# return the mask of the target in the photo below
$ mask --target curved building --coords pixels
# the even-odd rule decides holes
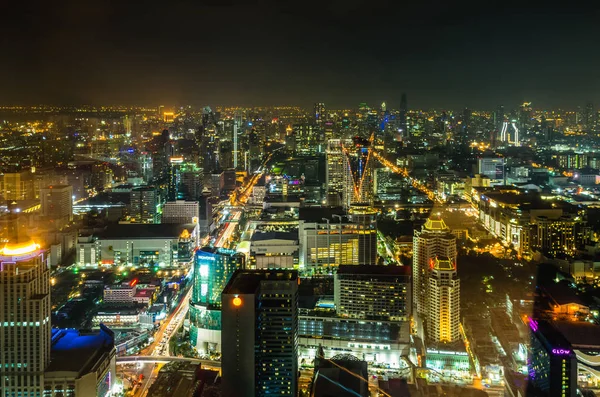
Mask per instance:
[[[51,314],[49,269],[44,264],[43,255],[39,245],[29,238],[13,238],[0,251],[0,389],[4,396],[41,396],[44,392],[44,371],[50,362],[51,332],[50,318]]]

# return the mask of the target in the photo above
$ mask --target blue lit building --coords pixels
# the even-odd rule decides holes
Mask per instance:
[[[44,374],[44,396],[84,397],[91,396],[103,397],[108,396],[115,391],[116,371],[116,352],[114,342],[114,333],[101,323],[99,331],[85,332],[72,329],[53,329],[51,343],[51,361]]]
[[[235,270],[244,268],[244,256],[228,249],[208,247],[204,247],[196,252],[194,260],[193,285],[192,298],[190,304],[190,332],[191,344],[199,351],[203,353],[221,351],[221,293]]]
[[[530,356],[528,360],[528,367],[530,383],[536,390],[550,397],[573,397],[577,395],[577,359],[575,351],[567,339],[554,327],[546,321],[537,321],[532,319],[529,324],[531,329],[531,337]]]

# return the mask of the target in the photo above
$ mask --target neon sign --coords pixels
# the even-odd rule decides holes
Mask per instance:
[[[215,261],[217,260],[213,257],[209,256],[200,256],[199,254],[198,259],[201,260]]]
[[[553,348],[552,351],[553,354],[556,355],[569,355],[571,352],[571,350],[567,349],[563,349]]]
[[[529,325],[532,331],[537,332],[538,328],[538,322],[535,320],[531,319],[529,322]]]

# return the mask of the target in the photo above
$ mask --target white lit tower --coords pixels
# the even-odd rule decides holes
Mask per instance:
[[[236,111],[234,114],[233,133],[233,166],[236,171],[238,166],[239,144],[238,139],[240,132],[242,129],[242,115],[240,111]]]
[[[326,160],[327,164],[326,171],[327,199],[327,205],[332,206],[342,206],[348,209],[353,194],[353,190],[352,174],[350,169],[350,165],[344,152],[344,147],[352,145],[352,140],[346,139],[332,139],[328,141],[326,153]]]
[[[457,258],[456,237],[451,232],[443,220],[439,217],[431,216],[423,226],[421,231],[415,231],[413,239],[413,312],[425,319],[428,309],[428,281],[432,265],[438,257]]]
[[[456,264],[455,258],[438,257],[431,261],[431,269],[429,273],[428,284],[428,309],[426,318],[428,342],[436,343],[452,343],[460,340],[460,281],[457,275]]]
[[[51,326],[50,321],[51,312],[49,271],[43,260],[43,255],[39,245],[28,238],[20,238],[14,237],[0,249],[0,388],[2,396],[42,396],[44,392],[44,372],[50,361]]]

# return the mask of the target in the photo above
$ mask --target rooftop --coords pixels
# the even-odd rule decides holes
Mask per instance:
[[[76,372],[80,374],[89,372],[91,369],[105,352],[110,352],[114,347],[114,333],[109,329],[101,324],[99,332],[87,333],[73,329],[52,329],[51,348],[51,361],[46,372]]]
[[[178,238],[185,229],[191,234],[197,226],[194,224],[112,224],[107,227],[103,233],[101,233],[101,237],[105,239],[132,239],[155,238]]]
[[[342,207],[301,207],[299,214],[299,219],[308,222],[324,222],[323,218],[329,219],[335,222],[339,222],[337,216],[334,220],[333,215],[346,216],[345,212]],[[345,218],[342,222],[348,222]]]
[[[284,231],[272,231],[270,232],[255,232],[252,236],[251,240],[254,241],[277,240],[298,240],[298,232],[296,231],[282,232]]]
[[[256,292],[262,281],[292,281],[297,282],[298,278],[298,272],[294,270],[271,270],[267,271],[263,270],[237,270],[232,276],[226,287],[225,287],[222,294],[250,294]]]

